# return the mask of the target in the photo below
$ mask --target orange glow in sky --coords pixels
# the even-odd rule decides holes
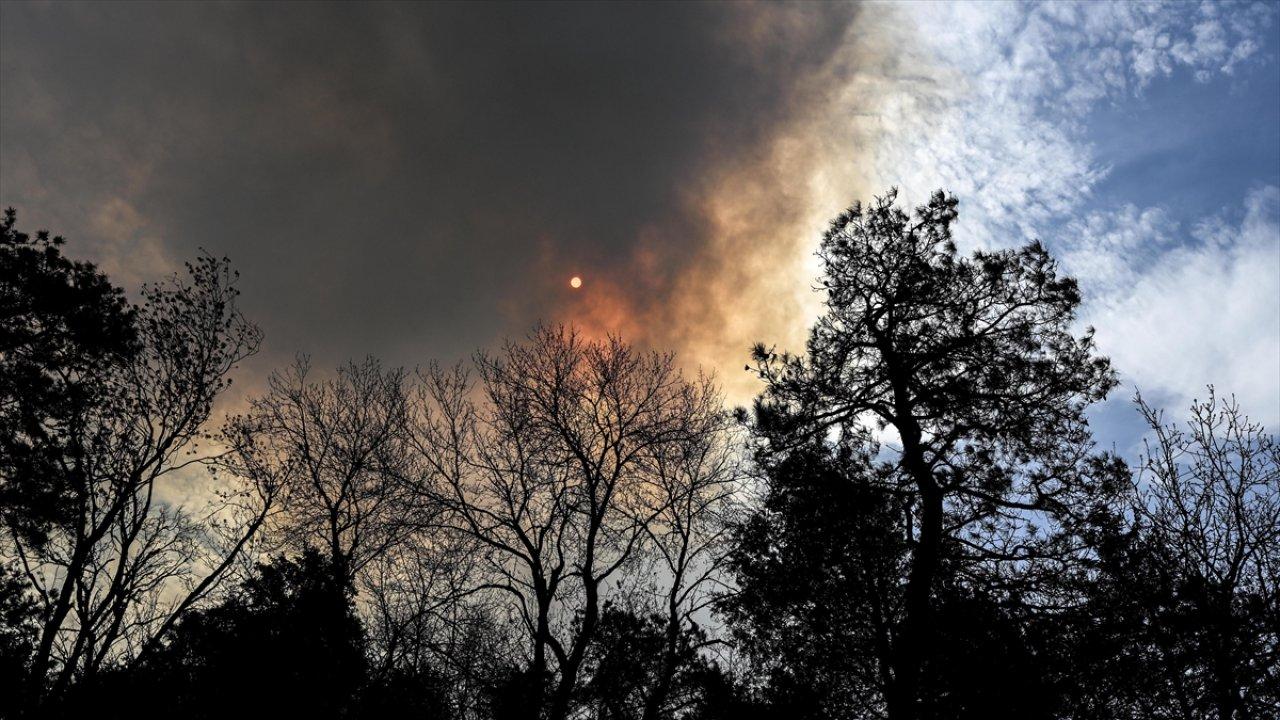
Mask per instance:
[[[570,279],[569,283],[572,288],[576,289],[582,287],[582,280],[579,276],[575,276]]]

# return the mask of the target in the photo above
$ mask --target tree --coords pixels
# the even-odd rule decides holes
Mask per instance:
[[[894,496],[879,487],[873,457],[850,455],[850,450],[815,442],[780,453],[765,453],[759,459],[764,497],[737,525],[731,562],[736,589],[724,597],[719,608],[741,650],[750,658],[766,700],[800,718],[881,718],[892,677],[892,633],[904,613],[904,578],[909,557],[903,509]],[[935,592],[935,630],[921,680],[922,715],[935,718],[1052,717],[1060,701],[1054,683],[1057,648],[1021,606],[943,568]]]
[[[281,487],[280,512],[272,518],[271,533],[295,553],[309,547],[323,548],[329,555],[331,568],[351,584],[368,564],[383,556],[405,536],[412,514],[409,503],[413,498],[404,491],[407,420],[406,373],[401,369],[384,369],[376,359],[342,365],[332,380],[312,381],[309,361],[301,356],[288,370],[271,374],[266,394],[252,401],[250,412],[229,421],[225,433],[236,452],[232,457],[236,473]]]
[[[69,263],[42,233],[33,245],[12,229],[12,212],[5,220],[5,274],[23,281],[6,287],[6,337],[15,349],[4,357],[15,369],[17,399],[6,403],[5,421],[19,424],[18,437],[5,447],[5,556],[16,563],[39,605],[40,628],[31,659],[27,685],[31,702],[64,693],[73,681],[89,681],[102,669],[144,650],[184,612],[210,593],[264,520],[275,491],[269,484],[233,484],[202,510],[164,502],[165,483],[217,458],[198,447],[210,438],[204,427],[234,365],[256,350],[260,334],[235,308],[235,276],[226,261],[205,256],[187,266],[187,278],[144,288],[142,307],[124,310],[120,293],[90,266]],[[82,327],[101,320],[107,323],[98,335]]]
[[[96,404],[103,403],[105,370],[127,360],[136,350],[136,311],[128,305],[122,290],[114,286],[93,264],[72,261],[61,254],[64,240],[41,230],[34,238],[16,229],[16,212],[9,207],[0,226],[0,512],[7,527],[29,545],[43,545],[52,525],[72,522],[76,513],[72,487],[79,480],[68,477],[67,467],[75,464],[77,419]]]
[[[1019,249],[960,255],[950,239],[958,201],[939,192],[910,216],[896,208],[894,191],[865,207],[857,204],[834,220],[820,247],[827,310],[812,329],[804,358],[756,346],[755,367],[768,386],[757,404],[757,426],[766,443],[781,450],[816,436],[835,434],[841,443],[868,443],[875,428],[891,433],[892,472],[885,475],[886,487],[910,509],[909,558],[902,616],[891,632],[891,667],[885,700],[891,718],[911,720],[921,715],[921,680],[934,630],[936,592],[944,562],[965,573],[980,562],[1027,563],[1044,553],[1065,551],[1062,541],[1048,542],[1041,527],[1056,517],[1071,517],[1076,502],[1102,492],[1116,482],[1114,464],[1094,458],[1083,413],[1087,405],[1104,397],[1117,381],[1106,359],[1096,356],[1090,332],[1076,338],[1071,329],[1080,297],[1075,281],[1058,276],[1055,262],[1038,242]]]
[[[1242,413],[1234,399],[1218,399],[1211,386],[1207,400],[1193,404],[1186,431],[1162,423],[1162,416],[1139,398],[1139,408],[1156,435],[1144,459],[1140,481],[1145,480],[1144,501],[1138,510],[1152,546],[1169,552],[1164,568],[1173,576],[1178,601],[1172,612],[1183,617],[1191,667],[1171,669],[1200,686],[1200,704],[1212,707],[1220,720],[1261,716],[1280,704],[1280,559],[1280,443]]]
[[[669,636],[670,619],[662,613],[641,615],[607,602],[602,613],[598,634],[584,664],[584,681],[579,691],[580,702],[599,720],[637,720],[650,717],[681,717],[702,700],[704,676],[714,671],[710,661],[699,653],[706,641],[704,633],[695,625],[680,625],[678,638],[672,643]]]
[[[456,601],[466,593],[476,548],[469,539],[434,532],[437,506],[410,488],[416,471],[410,439],[410,397],[405,370],[384,367],[374,358],[342,364],[333,378],[315,379],[308,359],[300,357],[285,371],[271,374],[266,393],[252,401],[248,412],[227,422],[224,435],[235,449],[227,463],[236,474],[280,487],[279,509],[268,521],[266,544],[284,552],[297,553],[316,547],[326,553],[337,581],[351,586],[365,622],[371,683],[387,683],[405,690],[414,677],[449,684],[460,698],[476,680],[451,661],[469,664],[461,657],[473,651],[472,615]]]
[[[1097,685],[1108,688],[1109,705],[1100,704],[1101,695],[1087,690],[1079,703],[1106,717],[1245,719],[1267,717],[1280,702],[1280,559],[1280,447],[1273,436],[1245,416],[1234,399],[1219,398],[1211,386],[1207,400],[1194,402],[1186,425],[1166,424],[1163,415],[1138,397],[1138,408],[1152,431],[1130,498],[1131,523],[1102,555],[1101,574],[1091,591],[1089,608],[1098,625],[1077,655],[1094,661],[1083,668]]]
[[[16,686],[24,684],[27,680],[29,665],[39,631],[39,604],[30,591],[29,585],[19,572],[0,564],[0,675]],[[0,696],[0,717],[17,717],[22,708],[23,697],[18,692],[8,692]]]
[[[698,624],[698,616],[712,607],[722,586],[726,560],[731,547],[730,524],[732,504],[741,482],[740,448],[726,413],[714,409],[720,405],[718,396],[703,397],[704,407],[695,417],[707,423],[681,441],[667,444],[654,454],[647,498],[651,521],[644,526],[650,542],[643,546],[653,566],[649,602],[639,605],[646,608],[656,604],[651,618],[661,618],[662,642],[658,651],[640,660],[656,664],[648,672],[653,680],[639,689],[643,702],[642,720],[655,720],[673,715],[674,708],[688,705],[689,683],[680,681],[697,663],[699,653],[716,642]]]
[[[860,476],[874,472],[870,459],[850,456],[848,449],[836,450],[810,442],[783,453],[762,453],[758,461],[763,499],[736,524],[730,566],[736,590],[725,595],[718,607],[740,649],[752,662],[768,700],[802,718],[877,717],[891,674],[890,633],[902,610],[901,581],[908,551],[902,532],[901,510],[888,494],[877,490],[873,478]]]
[[[160,649],[126,674],[109,679],[104,686],[89,688],[119,716],[222,718],[244,713],[247,701],[260,716],[335,718],[355,713],[366,676],[363,629],[352,602],[352,590],[330,566],[329,556],[310,549],[295,559],[280,558],[257,567],[254,573],[222,603],[190,613],[168,632]],[[79,702],[89,701],[82,692]]]
[[[372,682],[403,683],[414,677],[428,677],[441,684],[459,715],[470,711],[489,683],[491,666],[509,655],[504,629],[496,624],[492,605],[478,598],[472,584],[479,561],[477,545],[468,538],[431,529],[431,514],[418,512],[407,520],[413,525],[424,524],[366,567],[359,578],[359,608],[365,623]]]
[[[636,351],[615,338],[592,343],[563,328],[538,328],[525,343],[508,343],[499,356],[478,355],[480,403],[473,401],[472,384],[466,371],[433,368],[425,373],[417,443],[427,470],[420,489],[445,510],[440,521],[447,530],[469,536],[484,547],[481,587],[506,595],[508,608],[528,638],[530,657],[521,677],[531,685],[524,711],[562,720],[569,714],[587,654],[598,634],[603,604],[625,567],[637,558],[661,509],[653,504],[657,456],[715,428],[715,391],[708,380],[689,382],[675,369],[671,356]]]

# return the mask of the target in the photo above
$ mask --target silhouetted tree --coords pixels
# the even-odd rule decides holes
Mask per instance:
[[[672,644],[669,634],[671,619],[663,613],[641,615],[607,603],[601,615],[599,630],[583,668],[584,681],[579,694],[580,702],[594,718],[601,720],[633,720],[682,717],[702,700],[704,675],[713,671],[709,661],[699,653],[705,643],[705,634],[695,626],[685,624],[679,627],[680,634]]]
[[[699,692],[698,700],[686,716],[692,720],[767,720],[792,714],[793,708],[777,707],[759,698],[743,679],[735,676],[714,665],[707,665],[698,678]]]
[[[472,385],[463,370],[427,372],[418,442],[428,469],[421,489],[446,510],[441,521],[453,531],[473,538],[484,547],[481,586],[507,595],[507,607],[526,632],[531,656],[522,680],[538,685],[552,677],[550,688],[534,691],[525,711],[534,716],[544,704],[547,717],[562,720],[570,713],[586,657],[598,632],[603,603],[628,564],[636,559],[662,509],[653,504],[657,456],[718,428],[716,394],[708,380],[686,381],[674,367],[671,356],[639,352],[615,339],[590,343],[568,329],[539,328],[525,343],[509,343],[501,355],[477,357],[482,403],[472,402]]]
[[[754,348],[755,370],[767,384],[740,439],[711,378],[682,376],[672,356],[545,326],[464,368],[407,373],[368,359],[316,380],[305,358],[271,376],[265,393],[215,435],[205,429],[232,367],[257,349],[259,333],[236,309],[235,275],[226,261],[203,256],[171,281],[144,288],[137,308],[92,265],[64,258],[61,238],[18,233],[12,209],[0,225],[0,664],[2,716],[125,718],[263,716],[342,718],[709,720],[765,718],[1262,720],[1280,704],[1280,444],[1212,390],[1183,430],[1137,399],[1152,434],[1135,474],[1116,457],[1096,452],[1084,413],[1116,384],[1109,362],[1073,329],[1080,294],[1040,245],[962,256],[950,240],[958,203],[940,192],[909,216],[890,194],[837,217],[820,245],[827,310],[812,329],[804,357]],[[206,468],[217,475],[206,507],[171,503],[167,483]]]
[[[426,495],[412,491],[417,459],[410,444],[410,389],[404,369],[384,367],[374,358],[342,365],[332,379],[314,379],[308,360],[300,357],[288,370],[271,374],[266,393],[252,401],[249,412],[228,421],[224,435],[235,449],[228,464],[240,475],[281,487],[279,511],[270,518],[266,542],[294,552],[307,547],[323,548],[330,558],[330,567],[354,588],[369,639],[371,681],[403,686],[412,677],[429,677],[455,688],[461,701],[478,679],[467,669],[477,658],[463,657],[474,652],[476,609],[460,606],[456,599],[469,593],[468,582],[478,558],[473,539],[438,531],[438,506]]]
[[[461,689],[451,687],[449,679],[429,667],[420,666],[415,668],[394,668],[369,679],[358,697],[356,709],[351,715],[360,718],[417,718],[423,720],[448,720],[462,715],[455,710],[453,699]]]
[[[799,718],[882,718],[885,694],[892,678],[892,630],[901,619],[908,554],[903,508],[878,484],[873,459],[817,442],[761,457],[765,495],[759,506],[739,523],[732,562],[738,589],[723,599],[720,611],[762,677],[764,698]],[[935,591],[935,631],[921,680],[922,716],[937,718],[1051,717],[1057,701],[1054,688],[1047,686],[1053,670],[1044,666],[1040,654],[1054,649],[1049,638],[1039,638],[1016,606],[944,571]]]
[[[634,608],[643,608],[650,620],[661,619],[663,644],[641,662],[658,662],[650,671],[651,681],[640,690],[643,701],[642,720],[670,717],[691,703],[689,682],[682,679],[701,652],[720,641],[710,636],[698,621],[714,603],[724,583],[725,565],[732,541],[730,530],[734,499],[742,481],[740,437],[730,431],[731,416],[717,410],[701,416],[708,423],[681,441],[667,444],[653,454],[651,479],[645,495],[653,519],[645,525],[650,542],[643,544],[642,560],[631,572],[638,577],[646,564],[652,579],[638,597],[631,598]],[[706,400],[719,408],[719,398]]]
[[[5,284],[7,349],[5,381],[19,383],[6,389],[6,423],[14,422],[18,435],[5,437],[5,556],[14,560],[39,604],[40,628],[26,683],[31,701],[64,693],[73,681],[90,681],[99,670],[133,657],[216,586],[265,517],[275,489],[263,484],[235,484],[200,511],[160,501],[163,480],[216,459],[216,454],[198,450],[215,398],[228,385],[230,369],[257,348],[259,334],[235,309],[235,275],[224,261],[204,256],[187,268],[187,278],[143,288],[141,308],[124,309],[120,293],[90,266],[69,263],[42,233],[33,244],[14,230],[12,212],[5,219],[4,273],[26,285]]]
[[[351,716],[358,708],[358,697],[366,676],[362,626],[353,607],[351,587],[334,572],[327,555],[310,549],[294,560],[281,558],[260,567],[221,604],[190,613],[163,639],[163,646],[115,686],[107,685],[107,705],[122,702],[120,716],[132,715],[138,704],[148,708],[153,717],[224,718],[250,713],[261,716],[331,718]]]
[[[1138,407],[1153,433],[1136,478],[1131,507],[1132,523],[1103,548],[1100,576],[1089,589],[1091,625],[1076,651],[1083,683],[1076,702],[1082,714],[1103,717],[1244,719],[1271,717],[1280,703],[1280,456],[1277,440],[1243,414],[1234,399],[1221,399],[1210,389],[1208,399],[1192,404],[1186,425],[1166,424],[1161,413],[1139,398]]]
[[[420,527],[366,567],[359,578],[359,605],[369,643],[371,682],[403,683],[409,678],[424,674],[447,687],[459,712],[471,708],[490,680],[489,675],[496,658],[507,659],[510,653],[491,606],[478,599],[472,584],[480,557],[475,543],[451,533],[436,532]],[[407,506],[405,510],[409,522],[430,524],[431,516]]]
[[[901,513],[887,493],[876,490],[870,458],[853,456],[848,449],[835,450],[815,442],[761,457],[763,501],[737,524],[731,562],[736,590],[725,597],[719,608],[739,646],[762,677],[765,697],[800,718],[873,717],[882,703],[891,672],[890,633],[901,611],[900,579],[905,571],[907,548],[901,529]]]
[[[1162,423],[1162,416],[1139,398],[1138,405],[1156,437],[1148,446],[1139,477],[1144,497],[1138,512],[1151,544],[1167,553],[1164,568],[1172,577],[1178,605],[1171,608],[1185,630],[1186,666],[1166,669],[1166,676],[1177,672],[1184,683],[1197,685],[1196,708],[1207,715],[1210,707],[1220,720],[1260,716],[1280,706],[1280,447],[1275,438],[1243,414],[1234,399],[1220,400],[1210,387],[1207,400],[1193,404],[1186,430]]]
[[[921,693],[921,716],[938,720],[952,719],[980,720],[997,716],[1047,720],[1059,717],[1063,703],[1059,672],[1073,660],[1063,654],[1056,627],[1060,619],[1021,602],[1017,594],[1012,597],[1002,588],[969,582],[944,582],[935,595],[935,625],[938,629],[922,672]]]
[[[532,667],[519,667],[508,664],[497,669],[484,686],[484,702],[481,706],[482,716],[494,720],[523,720],[540,717],[545,707],[545,689],[553,680],[549,671],[536,672]]]
[[[250,412],[229,421],[226,432],[236,450],[234,457],[235,469],[242,475],[273,483],[281,488],[280,511],[271,518],[271,534],[293,550],[309,547],[323,548],[330,556],[330,567],[351,583],[369,563],[382,556],[404,536],[408,526],[410,497],[401,481],[405,474],[407,418],[405,372],[401,369],[384,369],[374,358],[341,366],[333,380],[312,380],[309,360],[300,357],[288,370],[271,374],[266,394],[253,400]]]
[[[1074,504],[1115,484],[1114,464],[1094,460],[1083,412],[1088,404],[1104,397],[1116,382],[1107,360],[1094,355],[1091,334],[1076,337],[1071,330],[1080,297],[1074,280],[1058,277],[1055,263],[1038,242],[1016,250],[959,254],[950,238],[957,200],[938,192],[911,217],[895,207],[894,191],[865,207],[856,205],[833,221],[820,246],[827,310],[812,329],[805,357],[778,354],[760,345],[755,350],[756,368],[769,387],[756,405],[758,431],[775,449],[787,448],[814,436],[837,435],[840,443],[869,443],[873,427],[893,432],[882,450],[894,455],[883,483],[911,511],[908,526],[909,557],[901,618],[889,632],[891,661],[885,700],[891,718],[903,720],[921,715],[921,681],[937,626],[935,594],[944,562],[965,573],[980,562],[1027,563],[1044,554],[1070,551],[1065,544],[1044,536],[1045,527],[1056,517],[1071,517]]]
[[[39,632],[39,606],[27,582],[19,573],[0,565],[0,677],[6,678],[7,692],[0,693],[0,717],[17,717],[25,697],[17,690],[27,683],[29,664]]]
[[[75,522],[76,507],[74,487],[85,480],[75,475],[79,419],[106,400],[109,371],[136,352],[135,312],[126,301],[123,293],[90,263],[72,261],[61,254],[64,240],[41,230],[34,238],[16,229],[16,212],[10,207],[0,225],[0,511],[8,531],[19,534],[23,543],[37,547],[45,542],[52,526]]]
[[[581,694],[584,704],[593,708],[592,715],[601,720],[638,720],[644,711],[647,691],[655,684],[654,672],[658,669],[652,661],[663,656],[665,643],[663,628],[665,623],[662,617],[641,617],[606,603],[602,614],[597,638],[588,654],[583,673],[586,679]]]

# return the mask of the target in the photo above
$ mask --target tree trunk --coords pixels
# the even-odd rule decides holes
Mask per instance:
[[[669,610],[665,639],[666,643],[663,654],[662,663],[656,685],[646,699],[642,720],[658,720],[661,711],[670,693],[678,659],[680,627],[679,619],[673,603]]]
[[[922,512],[919,538],[912,558],[904,601],[905,613],[894,650],[894,680],[889,703],[890,720],[917,720],[919,709],[920,681],[928,642],[932,634],[931,590],[936,576],[939,561],[942,518],[942,496],[931,477],[926,486],[921,488]]]
[[[897,427],[902,441],[903,452],[901,466],[913,482],[919,494],[921,511],[918,537],[912,555],[904,601],[904,615],[893,648],[893,680],[887,699],[890,720],[916,720],[919,716],[921,678],[928,642],[932,634],[932,611],[931,594],[937,573],[941,551],[943,512],[943,493],[924,457],[921,430],[914,416],[905,382],[899,377],[894,383]]]
[[[38,644],[34,655],[29,673],[28,702],[33,711],[45,700],[47,678],[51,664],[54,641],[71,609],[75,579],[83,570],[87,557],[87,549],[89,542],[78,538],[75,548],[67,564],[64,578],[52,610],[42,626]]]
[[[538,602],[538,614],[535,632],[534,654],[532,666],[532,678],[528,681],[533,684],[529,698],[533,720],[541,720],[546,692],[547,666],[547,647],[550,634],[549,623],[549,612],[550,598],[544,598],[545,593],[539,593]]]
[[[576,687],[578,675],[587,649],[593,640],[598,619],[598,588],[592,583],[588,583],[586,590],[586,600],[581,628],[573,648],[560,669],[560,679],[553,698],[549,716],[549,720],[567,720],[573,693]]]

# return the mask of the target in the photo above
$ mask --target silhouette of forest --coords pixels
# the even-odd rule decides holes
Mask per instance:
[[[760,344],[742,357],[761,382],[753,408],[727,408],[713,378],[683,370],[673,355],[546,325],[454,366],[389,367],[370,357],[321,372],[300,356],[229,417],[220,410],[235,367],[258,350],[262,333],[237,308],[237,275],[226,258],[196,257],[180,275],[141,289],[136,302],[58,237],[20,232],[14,210],[5,212],[0,258],[0,716],[20,718],[238,717],[619,720],[790,718],[1079,718],[1263,720],[1280,716],[1280,445],[1229,397],[1215,392],[1170,416],[1135,396],[1134,409],[1150,426],[1143,453],[1123,459],[1088,426],[1088,410],[1117,390],[1117,372],[1076,322],[1082,294],[1042,245],[961,254],[950,238],[958,201],[942,191],[910,212],[890,193],[835,217],[818,247],[825,304],[801,355]]]

